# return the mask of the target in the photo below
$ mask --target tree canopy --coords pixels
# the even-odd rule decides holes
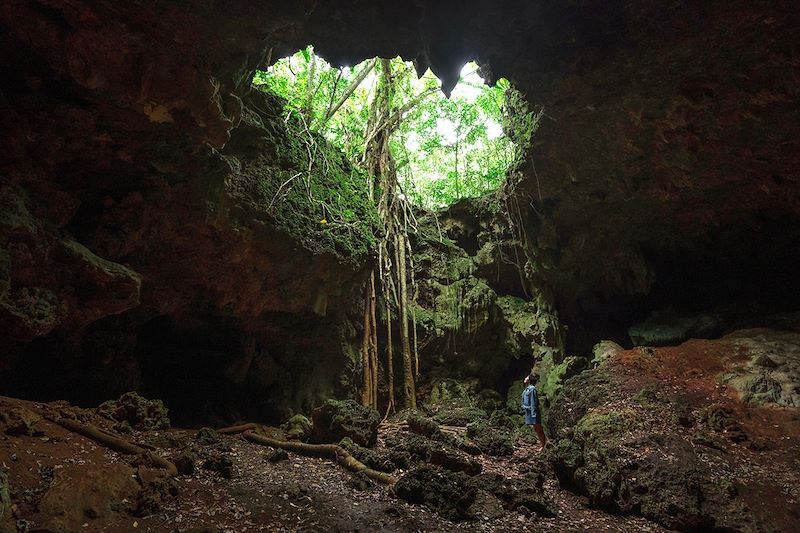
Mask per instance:
[[[474,63],[465,65],[461,78],[449,99],[442,94],[439,80],[429,71],[418,79],[412,63],[396,58],[391,60],[394,113],[385,120],[396,122],[389,142],[402,192],[415,205],[430,209],[444,207],[462,198],[479,196],[498,188],[521,151],[505,134],[503,125],[509,94],[514,91],[506,80],[501,80],[494,86],[485,85]],[[370,59],[352,67],[333,68],[308,47],[287,58],[281,59],[266,71],[256,71],[253,83],[285,98],[287,112],[300,114],[308,130],[316,130],[341,149],[356,164],[362,163],[370,135],[370,107],[379,84],[378,59]]]

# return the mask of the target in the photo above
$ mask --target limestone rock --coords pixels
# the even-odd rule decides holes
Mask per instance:
[[[88,464],[72,465],[56,470],[53,481],[38,506],[41,517],[37,521],[46,529],[60,533],[69,533],[80,530],[85,521],[95,519],[108,520],[116,514],[131,511],[141,489],[134,478],[134,471],[125,464],[115,463],[101,467]]]
[[[23,407],[14,407],[0,412],[0,428],[8,435],[15,436],[22,435],[33,436],[42,433],[36,429],[37,423],[42,420],[42,416],[30,410]]]
[[[585,371],[565,381],[546,413],[546,423],[553,442],[546,454],[562,486],[586,495],[591,505],[615,512],[638,513],[671,529],[692,530],[717,527],[740,530],[783,529],[796,522],[796,517],[775,508],[765,512],[757,511],[760,497],[736,487],[757,483],[771,484],[785,469],[796,470],[790,443],[800,428],[792,420],[793,405],[787,403],[785,414],[759,407],[760,403],[787,401],[778,377],[790,383],[785,367],[791,367],[798,346],[796,333],[767,330],[744,330],[717,340],[690,340],[680,346],[622,351],[596,368]],[[790,440],[775,440],[773,432],[779,426],[766,422],[773,416],[782,421],[784,431],[791,435]],[[744,461],[729,451],[745,444],[751,450]],[[776,366],[751,364],[767,352]],[[733,389],[718,386],[722,379],[742,390],[741,400]],[[769,455],[758,452],[767,445],[773,450]]]
[[[281,426],[289,439],[304,440],[310,436],[312,432],[312,424],[303,414],[296,414]]]
[[[140,396],[135,392],[124,393],[118,400],[110,400],[97,407],[100,415],[118,422],[136,430],[161,430],[170,428],[170,421],[167,410],[162,401],[157,399],[149,400]]]
[[[374,445],[377,439],[377,429],[380,422],[380,415],[374,410],[363,406],[352,400],[327,400],[324,404],[312,410],[313,431],[312,438],[315,443],[335,443],[346,437],[351,438],[355,444],[370,447]]]
[[[459,519],[465,517],[476,496],[476,489],[468,487],[466,483],[468,476],[461,472],[453,472],[429,465],[423,465],[407,472],[396,482],[395,489],[397,496],[410,503],[423,504],[445,517],[452,519]]]
[[[593,357],[592,364],[596,366],[613,357],[617,353],[624,350],[619,344],[608,340],[602,340],[593,347],[592,352]]]

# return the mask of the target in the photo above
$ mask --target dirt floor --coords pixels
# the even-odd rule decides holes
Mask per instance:
[[[374,484],[363,490],[356,487],[351,474],[331,461],[291,454],[285,459],[272,463],[273,450],[246,441],[239,435],[222,436],[218,442],[200,446],[195,438],[197,430],[179,430],[138,432],[128,438],[172,457],[189,448],[198,453],[197,467],[192,474],[178,475],[173,481],[158,477],[157,469],[138,464],[134,457],[121,455],[36,415],[55,409],[82,412],[64,404],[46,405],[0,397],[0,412],[13,413],[12,421],[27,416],[27,424],[7,424],[0,438],[0,464],[7,470],[14,519],[0,526],[0,531],[47,531],[68,532],[75,531],[232,532],[265,531],[339,532],[404,531],[667,531],[639,517],[616,516],[588,508],[582,498],[560,489],[554,478],[547,478],[545,491],[555,504],[558,516],[548,519],[505,510],[499,518],[453,523],[422,506],[411,505],[395,497],[388,487]],[[485,472],[498,472],[512,478],[537,450],[517,449],[511,458],[480,457]],[[220,450],[233,461],[221,467],[212,461]]]

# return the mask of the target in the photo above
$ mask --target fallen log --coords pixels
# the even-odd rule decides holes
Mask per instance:
[[[278,448],[307,456],[329,457],[342,466],[353,472],[363,472],[371,479],[384,484],[393,485],[397,482],[397,478],[389,474],[371,469],[356,459],[343,448],[335,444],[309,444],[293,441],[282,441],[256,434],[251,428],[243,432],[243,437],[247,440],[262,445]]]
[[[48,420],[72,432],[77,433],[93,440],[113,450],[123,453],[133,455],[140,455],[146,458],[155,466],[165,469],[169,474],[173,476],[177,475],[177,468],[174,463],[142,447],[89,424],[84,424],[72,419],[61,417],[45,416]]]

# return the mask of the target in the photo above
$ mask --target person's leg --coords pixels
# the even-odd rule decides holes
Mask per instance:
[[[533,426],[536,433],[539,439],[540,443],[543,449],[545,447],[547,443],[547,439],[543,430],[541,423],[535,423]]]

